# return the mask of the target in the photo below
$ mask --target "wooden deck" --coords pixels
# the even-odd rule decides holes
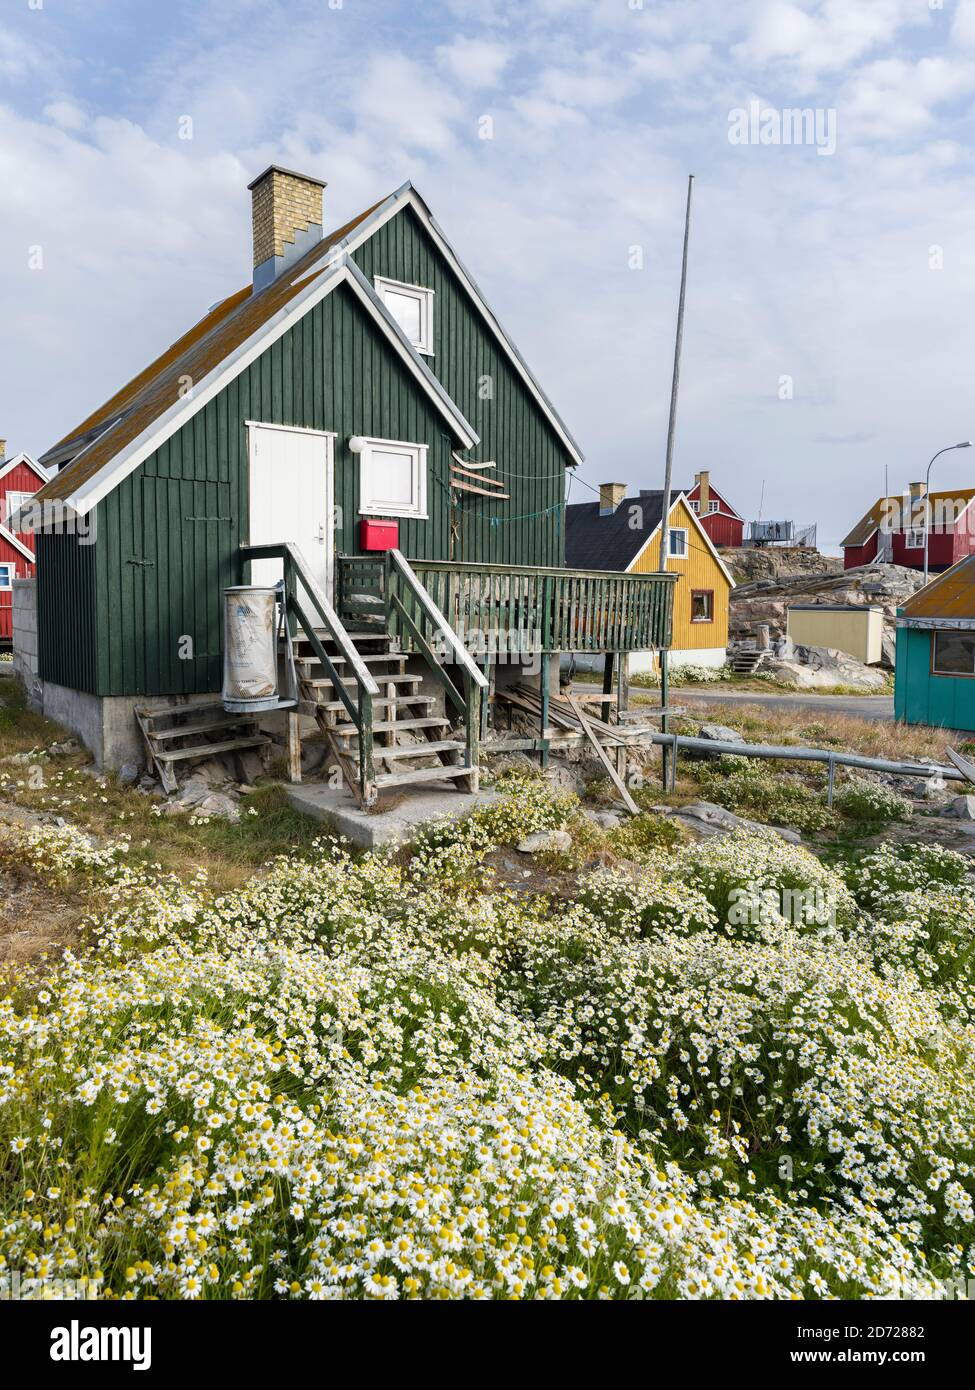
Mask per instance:
[[[416,559],[409,561],[413,573],[469,652],[478,660],[513,654],[562,653],[624,653],[669,647],[671,640],[675,573],[630,574],[537,567],[493,566]],[[343,623],[357,622],[374,614],[377,622],[385,618],[388,565],[384,554],[338,558],[336,565],[336,606]],[[409,648],[409,634],[394,625],[391,631]]]

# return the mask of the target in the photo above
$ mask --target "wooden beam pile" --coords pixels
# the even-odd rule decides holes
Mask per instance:
[[[461,459],[454,452],[450,467],[450,487],[457,491],[496,498],[498,500],[510,500],[510,494],[506,493],[502,482],[485,476],[485,470],[497,468],[494,461],[476,463]]]

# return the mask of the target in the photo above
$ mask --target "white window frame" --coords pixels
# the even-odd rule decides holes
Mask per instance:
[[[688,528],[684,527],[668,527],[668,558],[683,560],[687,558],[688,554]],[[683,536],[683,543],[684,549],[680,552],[675,552],[673,548],[673,538],[675,534],[679,534]]]
[[[3,508],[3,514],[0,519],[5,525],[14,513],[29,502],[36,493],[10,490],[5,496]]]
[[[427,458],[429,446],[425,444],[384,439],[363,437],[364,447],[359,457],[359,515],[369,517],[396,517],[427,520]],[[413,491],[414,503],[408,507],[393,507],[373,504],[371,486],[371,473],[374,455],[383,452],[409,453],[413,459]]]
[[[424,286],[398,281],[382,276],[375,276],[374,285],[378,294],[385,304],[385,292],[388,290],[404,296],[416,299],[420,307],[420,341],[412,344],[418,353],[429,356],[434,356],[433,325],[433,303],[435,291]]]
[[[905,539],[904,543],[906,549],[923,549],[924,545],[924,537],[925,533],[924,528],[911,528],[905,531]]]
[[[690,503],[691,509],[696,513],[700,513],[700,502],[697,500],[691,500]]]
[[[12,562],[0,562],[0,591],[7,592],[12,590],[13,582],[16,577],[16,565]],[[7,582],[2,582],[2,575],[7,574]]]
[[[710,499],[708,503],[707,514],[711,514],[717,512],[720,508],[720,504],[717,500]]]

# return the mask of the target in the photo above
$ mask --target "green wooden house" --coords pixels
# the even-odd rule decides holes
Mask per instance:
[[[897,611],[895,691],[895,717],[905,722],[959,730],[975,730],[975,556],[966,557],[929,583]]]
[[[408,183],[335,231],[323,231],[323,183],[272,165],[251,184],[254,257],[253,281],[224,301],[40,459],[55,475],[34,500],[37,558],[38,699],[48,713],[75,728],[109,767],[138,749],[133,708],[180,710],[221,690],[223,654],[222,595],[228,585],[288,579],[292,627],[302,650],[304,713],[320,705],[351,731],[342,746],[360,795],[394,778],[393,754],[372,762],[374,715],[382,725],[409,715],[446,746],[446,720],[425,707],[412,660],[436,661],[450,712],[464,716],[464,747],[438,749],[440,770],[470,785],[476,776],[475,734],[492,663],[529,651],[598,650],[619,656],[669,641],[670,585],[666,576],[611,576],[564,570],[564,477],[582,458],[574,439],[416,189]]]

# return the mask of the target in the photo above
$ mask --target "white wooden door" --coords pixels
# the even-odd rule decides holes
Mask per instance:
[[[249,422],[249,456],[250,544],[291,542],[297,546],[311,574],[331,601],[334,555],[333,502],[333,434],[295,428]],[[282,563],[277,560],[252,562],[252,584],[275,584],[282,576]]]

